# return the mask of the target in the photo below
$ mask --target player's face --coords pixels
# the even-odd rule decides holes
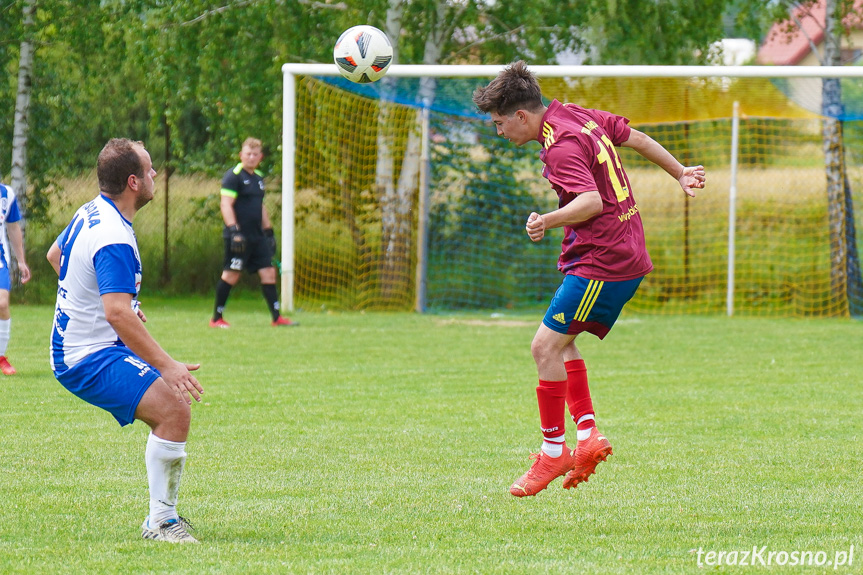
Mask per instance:
[[[537,133],[531,133],[527,123],[525,113],[519,110],[511,115],[502,115],[496,112],[491,113],[491,118],[497,129],[497,134],[509,140],[519,146],[536,139]]]
[[[261,148],[245,146],[241,149],[240,157],[243,168],[249,171],[254,171],[263,159],[263,153]]]
[[[155,186],[154,179],[157,174],[152,165],[152,161],[148,152],[144,148],[139,148],[138,152],[141,159],[144,174],[144,178],[138,179],[138,187],[135,205],[138,210],[153,199]]]

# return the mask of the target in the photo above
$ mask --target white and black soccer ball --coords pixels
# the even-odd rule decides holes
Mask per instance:
[[[342,33],[334,47],[334,60],[341,74],[350,81],[357,83],[368,83],[377,81],[385,75],[393,59],[393,50],[392,45],[386,35],[378,28],[368,25],[361,25],[350,28]]]

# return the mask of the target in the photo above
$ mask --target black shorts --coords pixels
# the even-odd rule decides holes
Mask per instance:
[[[268,240],[265,236],[246,237],[246,246],[244,256],[238,256],[232,253],[231,248],[231,242],[230,238],[224,238],[224,256],[223,271],[246,271],[250,273],[256,273],[258,270],[269,267],[273,267],[272,259],[274,255]]]

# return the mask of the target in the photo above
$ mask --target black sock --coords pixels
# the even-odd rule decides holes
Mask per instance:
[[[222,315],[231,290],[233,286],[221,279],[220,280],[216,287],[216,296],[213,320],[217,320],[222,319]]]
[[[262,284],[261,287],[262,292],[266,301],[273,320],[276,321],[279,317],[279,303],[275,284]]]

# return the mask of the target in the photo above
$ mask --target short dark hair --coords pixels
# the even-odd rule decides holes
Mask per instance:
[[[108,141],[98,156],[97,167],[97,174],[100,191],[112,196],[120,195],[125,189],[130,175],[134,175],[140,178],[144,178],[144,168],[137,148],[143,148],[143,143],[124,138],[115,138]]]
[[[508,66],[493,80],[487,86],[478,88],[473,92],[473,100],[478,109],[485,113],[496,113],[508,116],[520,109],[536,112],[542,107],[542,93],[538,82],[534,74],[527,69],[527,64],[521,60]]]

